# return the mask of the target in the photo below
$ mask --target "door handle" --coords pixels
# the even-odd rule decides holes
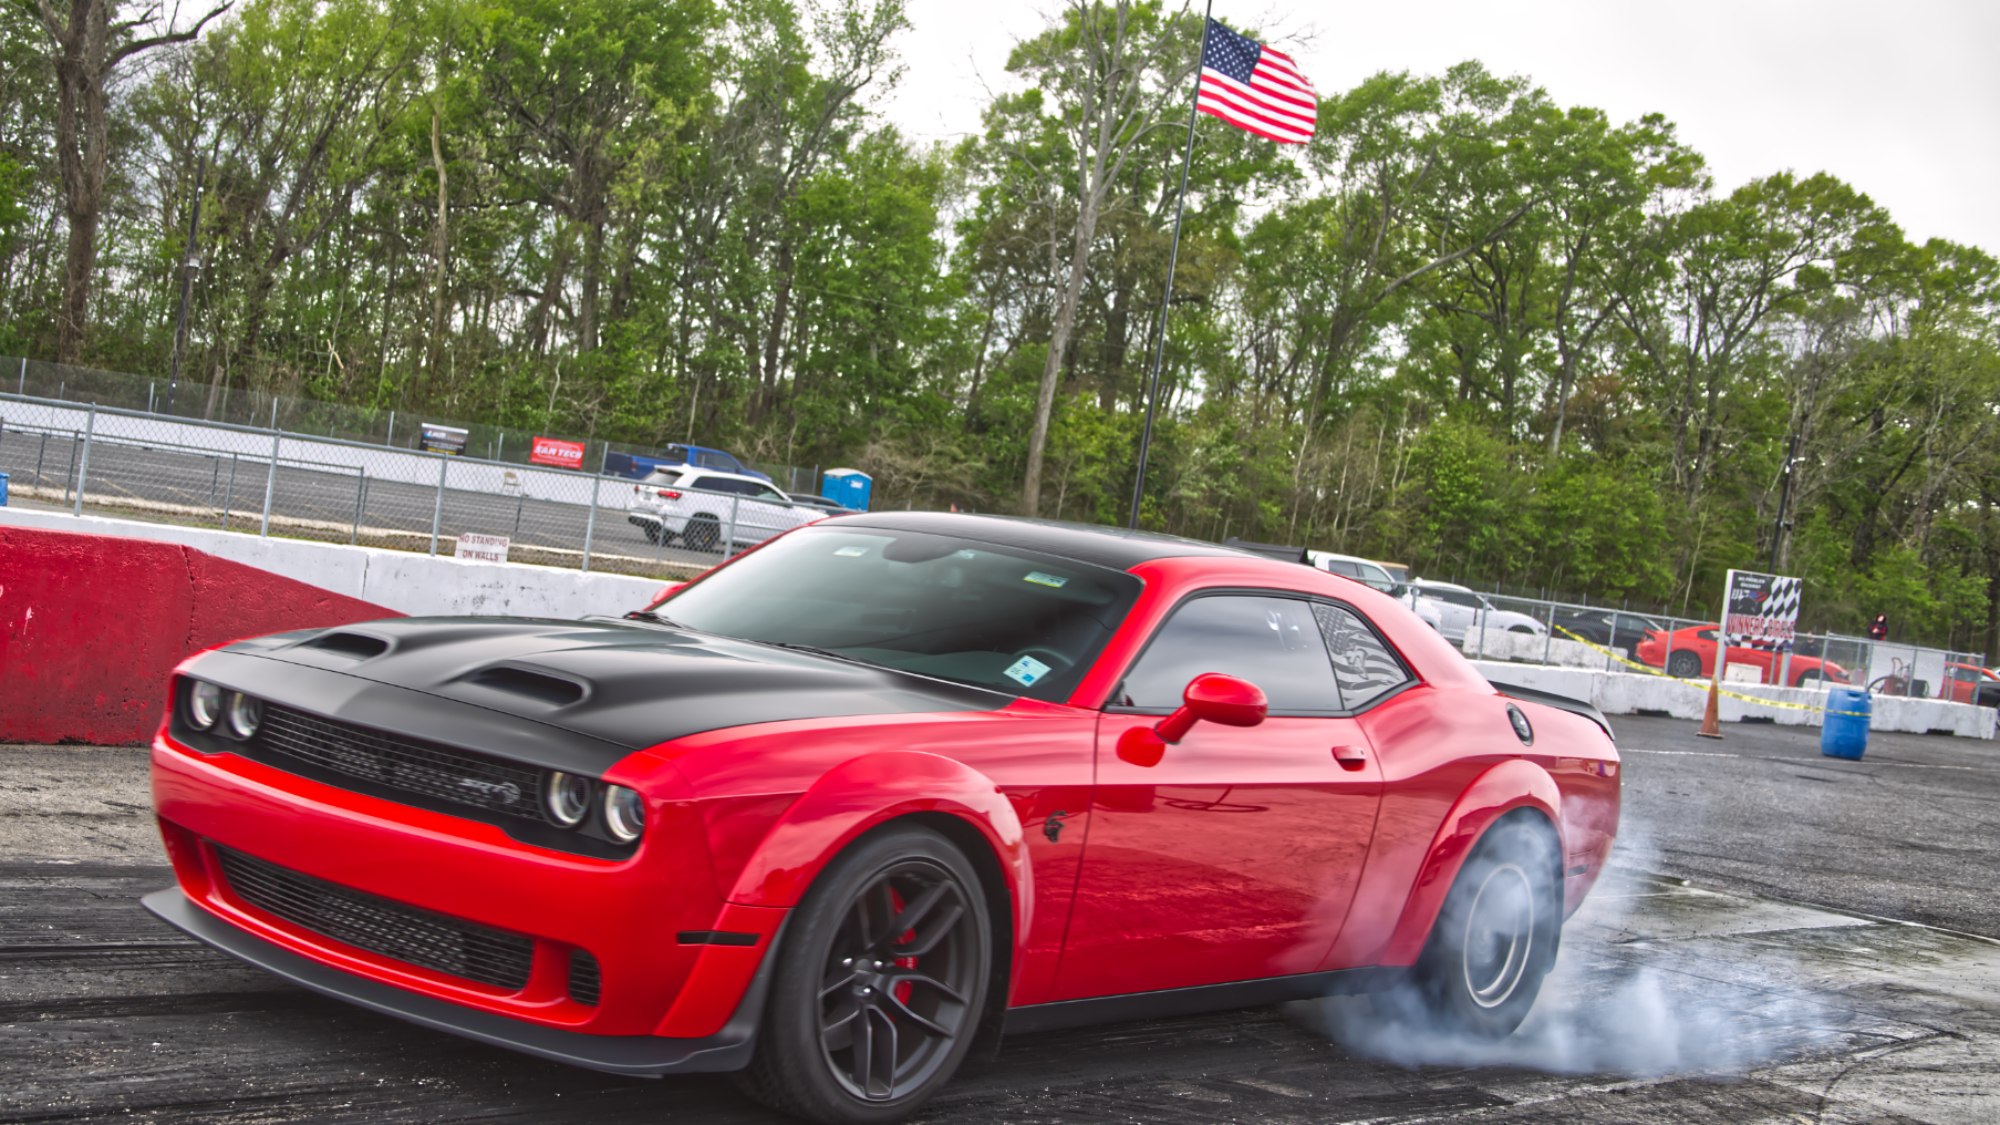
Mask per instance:
[[[1333,757],[1344,769],[1355,770],[1363,768],[1367,761],[1367,752],[1365,747],[1354,745],[1337,745],[1332,748]]]

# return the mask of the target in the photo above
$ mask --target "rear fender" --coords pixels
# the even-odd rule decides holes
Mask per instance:
[[[1016,949],[1031,920],[1032,880],[1022,826],[1013,808],[990,778],[953,759],[916,751],[884,751],[852,759],[827,772],[790,806],[768,833],[738,875],[727,897],[730,902],[744,905],[787,908],[796,906],[820,871],[852,841],[888,821],[920,813],[943,813],[974,827],[990,849],[1012,905]]]
[[[1506,814],[1525,808],[1538,812],[1558,839],[1558,855],[1563,855],[1559,787],[1547,771],[1530,761],[1515,758],[1492,767],[1468,786],[1439,827],[1395,929],[1380,958],[1381,965],[1402,966],[1414,964],[1421,953],[1453,881],[1485,830]]]

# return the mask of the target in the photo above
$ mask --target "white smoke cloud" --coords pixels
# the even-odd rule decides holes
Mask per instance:
[[[1497,1042],[1464,1035],[1440,1024],[1407,992],[1331,998],[1292,1005],[1292,1015],[1357,1053],[1401,1065],[1508,1066],[1561,1074],[1590,1074],[1640,1078],[1685,1073],[1740,1073],[1803,1045],[1824,1023],[1811,995],[1776,982],[1797,978],[1791,966],[1767,963],[1787,956],[1770,943],[1758,944],[1761,984],[1751,985],[1702,956],[1684,956],[1669,943],[1617,942],[1647,933],[1647,913],[1668,908],[1671,899],[1644,893],[1650,884],[1608,874],[1597,890],[1605,893],[1567,926],[1559,957],[1528,1017],[1514,1034]],[[1629,823],[1612,862],[1614,872],[1639,873],[1658,870],[1656,855]]]

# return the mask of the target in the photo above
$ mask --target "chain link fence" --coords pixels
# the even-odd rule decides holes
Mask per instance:
[[[284,402],[265,396],[266,426],[258,427],[0,391],[0,471],[9,474],[12,500],[84,512],[272,536],[665,578],[686,577],[772,535],[824,514],[821,510],[734,494],[689,492],[671,519],[650,518],[638,486],[628,478],[486,458],[409,450],[284,427]],[[605,455],[600,445],[591,467],[601,469]]]
[[[1439,631],[1472,658],[1630,672],[1657,670],[1685,680],[1712,677],[1718,642],[1716,621],[1538,598],[1430,587],[1429,608],[1437,611]],[[2000,681],[1986,675],[1986,655],[1832,634],[1801,634],[1786,653],[1730,646],[1723,664],[1727,681],[1811,688],[1854,685],[1881,694],[2000,706]]]
[[[184,379],[175,385],[166,380],[16,357],[0,357],[0,391],[23,400],[47,400],[141,413],[158,418],[284,431],[295,436],[324,438],[414,452],[421,451],[425,427],[442,427],[463,433],[463,455],[475,459],[531,468],[536,439],[554,439],[587,449],[585,461],[601,466],[607,453],[628,455],[627,459],[610,458],[612,465],[626,464],[635,480],[646,472],[628,458],[658,459],[662,448],[549,434],[390,409],[358,407],[232,388],[220,376],[212,381]],[[778,489],[790,493],[818,493],[821,477],[819,469],[746,460],[743,465],[768,477]]]

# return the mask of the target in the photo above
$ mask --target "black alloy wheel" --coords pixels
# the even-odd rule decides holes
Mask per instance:
[[[717,550],[721,535],[719,522],[712,516],[700,515],[689,518],[681,535],[682,540],[689,549],[706,552],[713,552]]]
[[[735,1079],[744,1093],[768,1106],[828,1125],[890,1122],[913,1111],[947,1082],[971,1046],[986,996],[994,956],[988,910],[972,865],[952,843],[929,829],[913,825],[891,828],[856,844],[817,879],[789,925],[754,1059]]]
[[[1553,964],[1560,933],[1562,899],[1553,834],[1546,827],[1518,815],[1489,829],[1456,877],[1415,970],[1415,985],[1421,1005],[1436,1026],[1477,1039],[1496,1040],[1512,1034],[1533,1007],[1543,979]]]
[[[1681,679],[1695,679],[1701,676],[1701,660],[1695,652],[1681,651],[1673,654],[1669,659],[1667,669],[1669,675]]]

